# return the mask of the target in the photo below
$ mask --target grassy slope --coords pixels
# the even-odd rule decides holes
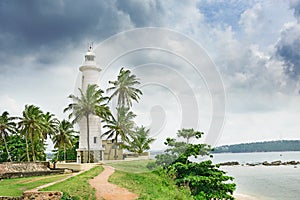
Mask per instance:
[[[103,167],[102,166],[98,166],[93,168],[92,169],[81,174],[70,178],[65,181],[56,184],[46,188],[42,190],[45,191],[62,191],[62,192],[70,195],[76,199],[84,199],[95,200],[96,198],[95,193],[95,189],[90,186],[88,182],[88,180],[98,175],[103,171]]]
[[[152,162],[156,162],[153,160],[139,160],[135,161],[126,161],[116,162],[108,163],[107,165],[113,166],[116,169],[120,171],[123,171],[132,173],[136,173],[149,172],[149,169],[146,167],[148,163]]]
[[[179,199],[181,200],[192,199],[189,194],[188,190],[184,189],[179,189],[169,177],[162,173],[156,172],[149,172],[138,173],[136,172],[142,171],[146,171],[145,167],[149,161],[129,161],[127,162],[122,162],[110,164],[109,165],[113,166],[118,170],[110,177],[109,181],[118,185],[122,187],[127,188],[131,191],[140,195],[139,199],[145,199],[165,200],[170,199],[174,200]]]
[[[62,174],[64,175],[39,176],[35,177],[18,178],[12,179],[3,179],[0,183],[0,196],[22,196],[23,191],[32,189],[45,184],[59,180],[64,178],[69,175]]]

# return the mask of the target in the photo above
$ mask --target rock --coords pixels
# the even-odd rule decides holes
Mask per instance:
[[[285,163],[288,165],[297,165],[299,163],[295,161],[289,161]]]
[[[271,164],[269,163],[266,161],[265,160],[262,164],[262,165],[269,166]]]
[[[261,163],[257,162],[259,163],[247,163],[246,165],[250,166],[254,166],[261,165]]]
[[[227,162],[221,163],[218,165],[225,166],[230,166],[239,165],[239,162],[235,161],[231,161],[233,162]]]
[[[279,160],[280,161],[274,161],[269,164],[273,166],[278,166],[282,164],[283,163]]]

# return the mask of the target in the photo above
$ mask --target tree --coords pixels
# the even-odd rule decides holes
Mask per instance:
[[[19,122],[19,126],[21,129],[21,134],[25,137],[26,145],[27,159],[28,163],[30,161],[29,150],[28,138],[29,138],[31,147],[32,159],[34,161],[36,161],[35,147],[35,143],[37,142],[41,142],[42,141],[38,141],[42,138],[42,132],[45,128],[44,124],[43,113],[40,109],[40,108],[33,105],[26,105]]]
[[[135,75],[131,74],[131,70],[126,70],[122,67],[117,78],[117,80],[113,81],[109,81],[109,83],[113,85],[113,86],[107,89],[107,92],[113,91],[113,92],[109,99],[110,100],[117,95],[118,101],[117,100],[118,107],[129,107],[129,109],[132,105],[132,100],[136,101],[137,103],[142,94],[141,90],[138,89],[133,86],[140,84],[138,80]]]
[[[12,161],[12,159],[9,152],[6,139],[8,137],[9,133],[14,133],[16,130],[16,125],[14,121],[17,118],[13,117],[9,117],[9,113],[5,111],[4,111],[0,117],[0,139],[2,139],[4,143],[6,152],[8,157],[8,160],[11,161]]]
[[[108,98],[103,96],[103,90],[99,89],[97,85],[91,85],[89,84],[85,92],[84,92],[80,89],[79,88],[80,93],[80,97],[78,97],[74,95],[69,95],[69,98],[73,100],[73,103],[69,104],[67,108],[64,109],[64,112],[69,111],[71,111],[69,118],[75,117],[74,118],[73,123],[77,122],[83,118],[87,119],[86,120],[87,126],[87,136],[88,158],[88,164],[90,161],[90,153],[89,124],[89,117],[92,115],[105,116],[109,115],[109,113],[105,113],[103,112],[108,112],[109,110],[106,105],[107,100]]]
[[[165,154],[158,156],[156,163],[163,166],[169,176],[173,178],[178,186],[183,186],[189,188],[193,197],[196,199],[205,199],[209,200],[214,199],[235,199],[232,195],[235,189],[235,184],[230,181],[233,181],[233,177],[227,176],[225,172],[219,169],[219,165],[213,165],[211,161],[207,160],[202,162],[193,162],[189,160],[189,157],[193,156],[196,158],[199,156],[208,155],[211,150],[210,146],[205,144],[191,144],[185,143],[186,145],[184,151],[176,149],[180,147],[183,142],[177,142],[176,139],[167,138],[165,144],[169,147]],[[174,160],[167,165],[163,165],[162,160],[168,157],[169,154]],[[199,139],[203,133],[194,131],[194,138]]]
[[[58,153],[62,148],[64,152],[64,161],[66,161],[66,148],[68,148],[72,147],[72,143],[74,135],[73,134],[77,132],[73,129],[73,125],[71,123],[64,119],[59,123],[58,132],[58,133],[53,136],[53,139],[54,147],[58,149]],[[58,156],[59,152],[57,155]]]
[[[58,119],[57,119],[53,116],[55,115],[48,112],[44,114],[43,115],[43,122],[44,126],[42,132],[42,139],[45,140],[50,136],[50,138],[54,135],[56,134],[58,127],[59,123]]]
[[[178,130],[177,135],[177,137],[181,137],[185,139],[186,139],[186,143],[189,144],[190,142],[189,140],[197,135],[198,133],[195,132],[194,129],[181,129],[183,130]],[[202,133],[200,132],[200,134],[204,134]]]
[[[150,149],[150,144],[156,140],[154,138],[150,138],[149,135],[150,130],[145,128],[146,127],[142,126],[140,127],[136,127],[134,132],[133,130],[133,132],[129,134],[130,138],[123,146],[126,149],[132,152],[136,153],[141,154],[145,151]]]
[[[109,139],[113,138],[113,140],[115,143],[115,159],[117,159],[117,149],[116,149],[118,141],[119,136],[120,136],[122,141],[124,142],[128,141],[128,134],[132,132],[132,130],[134,127],[134,122],[133,120],[136,115],[131,111],[129,111],[129,108],[122,107],[118,107],[117,110],[117,118],[116,118],[112,115],[108,118],[104,120],[107,124],[102,127],[104,128],[108,128],[109,130],[102,134],[102,136],[106,136],[108,140]]]

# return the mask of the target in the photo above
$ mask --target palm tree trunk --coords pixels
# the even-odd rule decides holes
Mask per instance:
[[[8,150],[8,148],[5,136],[3,135],[2,134],[3,138],[3,139],[5,146],[6,151],[8,156],[8,159],[11,163],[12,161],[10,154]]]
[[[33,162],[37,161],[36,160],[35,152],[34,149],[34,145],[33,134],[34,130],[32,128],[32,132],[30,136],[31,136],[31,146],[32,152]]]
[[[64,160],[66,163],[66,144],[64,144]]]
[[[29,148],[27,135],[25,135],[26,148],[27,160],[29,163],[30,161],[29,152]]]
[[[87,121],[87,143],[88,151],[88,155],[87,160],[89,164],[90,162],[90,147],[89,132],[89,115],[88,114],[86,115]]]
[[[115,152],[114,159],[117,160],[117,136],[116,134],[115,141]]]

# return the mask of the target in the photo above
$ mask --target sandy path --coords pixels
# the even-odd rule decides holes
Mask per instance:
[[[108,182],[108,180],[109,176],[113,174],[115,170],[114,169],[113,167],[103,165],[104,169],[104,171],[97,176],[90,180],[89,181],[90,185],[96,189],[96,193],[97,199],[102,200],[100,199],[111,200],[135,200],[138,196],[139,195],[130,192],[126,189],[118,186],[114,184]]]

